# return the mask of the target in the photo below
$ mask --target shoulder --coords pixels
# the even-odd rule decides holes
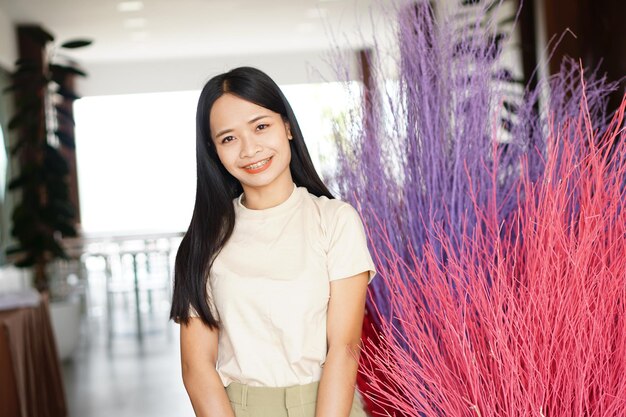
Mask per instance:
[[[342,200],[337,198],[331,199],[325,196],[319,196],[319,197],[307,192],[310,200],[315,204],[320,211],[325,214],[333,214],[341,210],[347,210],[354,209],[350,204]]]
[[[331,235],[338,226],[345,223],[360,223],[360,216],[357,210],[349,203],[340,199],[330,199],[325,196],[318,196],[308,193],[310,205],[315,211],[319,217],[321,229],[326,236]]]

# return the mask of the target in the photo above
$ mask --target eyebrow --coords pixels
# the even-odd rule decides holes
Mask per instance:
[[[259,115],[248,121],[248,124],[252,124],[256,122],[261,119],[266,118],[271,116],[268,115]],[[216,138],[226,133],[232,132],[234,130],[231,128],[227,128],[229,129],[225,129],[219,132],[215,135]]]

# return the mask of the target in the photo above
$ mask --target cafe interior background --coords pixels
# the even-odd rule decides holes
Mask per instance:
[[[0,396],[0,416],[105,416],[193,416],[180,376],[177,325],[168,321],[173,262],[177,246],[190,219],[195,191],[195,107],[200,88],[210,76],[240,65],[257,66],[277,80],[295,110],[317,170],[331,176],[334,168],[332,149],[337,120],[355,105],[374,45],[393,48],[393,8],[388,0],[144,0],[140,1],[0,0],[0,89],[8,87],[18,59],[33,55],[33,42],[25,39],[42,29],[55,36],[45,52],[67,57],[87,75],[73,74],[71,84],[80,97],[70,107],[75,123],[71,134],[76,148],[60,145],[69,170],[69,199],[77,208],[72,220],[78,235],[61,240],[68,257],[47,262],[49,301],[42,302],[32,284],[33,268],[16,268],[11,232],[20,193],[8,189],[9,182],[20,172],[18,158],[12,157],[18,129],[8,129],[16,106],[11,92],[0,97],[0,138],[4,145],[0,155],[0,244],[0,316],[3,330],[16,310],[37,311],[28,325],[41,320],[32,338],[24,341],[20,348],[35,352],[19,365],[9,330],[0,334],[0,361],[3,390]],[[619,14],[619,2],[527,0],[521,9],[517,38],[524,47],[513,50],[508,58],[517,74],[539,65],[542,78],[555,71],[560,57],[568,55],[602,67],[613,80],[624,76],[624,39],[609,18]],[[439,3],[458,11],[481,2],[444,0]],[[64,41],[90,39],[93,44],[77,49],[58,48]],[[565,33],[548,63],[545,49],[552,38]],[[508,0],[509,10],[517,10],[518,2]]]

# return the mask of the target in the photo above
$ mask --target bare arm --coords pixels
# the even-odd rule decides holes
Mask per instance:
[[[184,384],[191,401],[196,417],[235,417],[223,385],[215,367],[217,358],[218,342],[218,329],[210,329],[198,318],[191,318],[187,325],[181,324],[180,328],[181,358],[182,375]]]
[[[358,358],[368,279],[368,272],[364,272],[352,277],[338,280],[331,282],[330,297],[328,310],[327,325],[328,352],[319,387],[316,413],[316,417],[349,417],[354,394],[358,364]]]

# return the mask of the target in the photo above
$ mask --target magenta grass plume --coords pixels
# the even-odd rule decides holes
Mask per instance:
[[[463,235],[464,243],[459,251],[444,228],[436,228],[430,241],[423,248],[419,257],[409,244],[410,260],[397,252],[382,221],[368,227],[369,236],[377,243],[374,252],[382,284],[388,287],[391,320],[380,317],[378,344],[369,344],[364,353],[370,366],[365,367],[366,395],[393,415],[418,416],[471,416],[616,417],[626,415],[626,148],[623,124],[625,100],[606,133],[599,137],[583,99],[578,117],[567,121],[548,136],[545,175],[534,181],[530,178],[528,162],[524,160],[517,193],[520,204],[504,223],[488,208],[474,206],[483,226]],[[473,201],[479,190],[471,190]]]

